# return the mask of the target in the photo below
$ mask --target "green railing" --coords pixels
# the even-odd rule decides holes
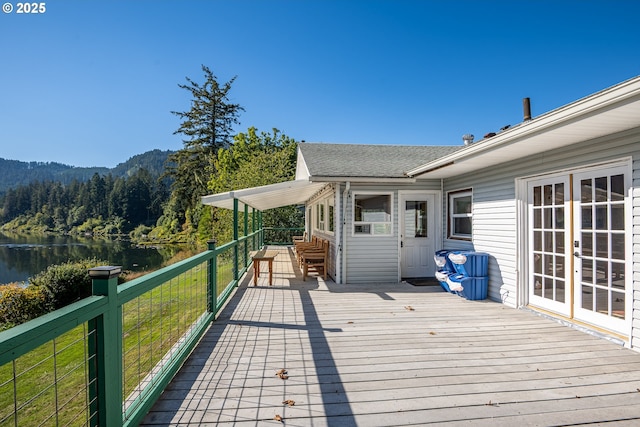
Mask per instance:
[[[267,245],[292,245],[293,236],[302,236],[304,232],[304,228],[284,228],[264,227],[264,243]]]
[[[93,280],[93,296],[31,321],[0,333],[0,426],[136,426],[148,411],[187,357],[236,286],[249,265],[249,251],[258,249],[263,243],[263,231],[259,230],[219,247],[212,241],[208,250],[188,259],[118,286],[119,267],[100,267],[89,270]]]

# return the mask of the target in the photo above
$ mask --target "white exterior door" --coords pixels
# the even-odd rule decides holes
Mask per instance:
[[[576,174],[573,178],[574,210],[574,263],[575,285],[574,295],[575,303],[575,318],[626,334],[631,320],[632,301],[631,284],[626,273],[627,247],[625,233],[626,211],[625,196],[630,185],[629,179],[619,167]]]
[[[435,273],[435,263],[433,258],[435,250],[436,235],[435,220],[435,194],[401,194],[399,198],[400,224],[400,238],[401,274],[402,278],[419,277],[433,277]]]
[[[578,320],[625,335],[630,331],[632,303],[631,283],[627,269],[629,258],[628,244],[625,230],[629,228],[626,196],[630,187],[630,174],[625,172],[625,166],[594,169],[572,174],[528,181],[528,238],[529,242],[528,265],[528,295],[530,304]]]
[[[570,280],[570,234],[567,228],[571,222],[570,217],[570,193],[569,176],[550,178],[532,181],[528,183],[529,253],[529,303],[567,316],[571,315]]]

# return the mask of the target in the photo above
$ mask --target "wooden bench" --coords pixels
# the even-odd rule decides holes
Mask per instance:
[[[272,286],[273,264],[273,260],[278,254],[278,250],[268,250],[265,248],[259,251],[254,251],[250,253],[252,260],[253,267],[254,273],[253,282],[254,280],[254,286],[257,286],[257,280],[259,276],[260,272],[260,261],[268,261],[269,282],[269,286]]]

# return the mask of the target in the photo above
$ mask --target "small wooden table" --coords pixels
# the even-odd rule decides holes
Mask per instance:
[[[263,250],[251,252],[252,264],[253,262],[254,276],[253,280],[254,282],[254,286],[257,286],[257,280],[259,276],[260,272],[260,261],[268,261],[269,281],[269,286],[272,286],[273,260],[277,256],[278,252],[277,250],[273,250],[261,249]]]

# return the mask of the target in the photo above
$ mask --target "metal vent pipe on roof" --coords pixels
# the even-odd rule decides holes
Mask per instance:
[[[528,121],[532,119],[531,112],[530,99],[529,97],[525,97],[524,99],[523,97],[523,107],[524,117],[524,121]]]
[[[474,139],[474,135],[472,134],[464,134],[462,137],[464,144],[465,145],[469,145],[473,143]]]

